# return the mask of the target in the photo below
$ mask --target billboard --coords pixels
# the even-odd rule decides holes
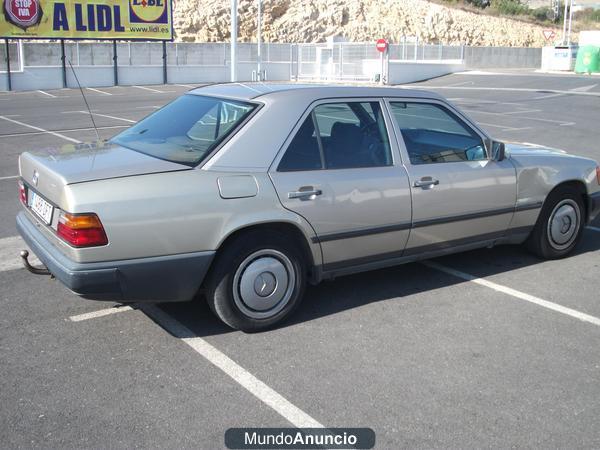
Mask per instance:
[[[90,2],[83,0],[1,0],[4,14],[0,17],[0,37],[5,38],[38,39],[109,39],[173,40],[171,0],[94,0]]]

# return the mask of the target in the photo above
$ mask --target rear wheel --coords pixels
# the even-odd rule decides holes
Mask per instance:
[[[213,312],[224,322],[233,328],[245,331],[259,331],[271,327],[286,318],[299,304],[303,295],[306,282],[306,270],[302,252],[287,235],[277,232],[251,231],[237,237],[224,248],[217,257],[207,284],[207,300]]]
[[[578,190],[568,186],[558,188],[550,194],[545,202],[537,222],[526,244],[533,253],[545,259],[555,259],[564,257],[571,253],[580,241],[584,224],[584,205],[581,195]]]

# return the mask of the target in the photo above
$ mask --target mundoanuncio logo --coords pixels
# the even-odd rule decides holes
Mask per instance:
[[[16,26],[24,30],[39,23],[42,17],[43,13],[39,0],[3,0],[3,9],[6,20]]]

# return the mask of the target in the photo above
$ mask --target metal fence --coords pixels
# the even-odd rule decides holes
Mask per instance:
[[[230,43],[167,43],[165,48],[168,66],[225,66],[229,64],[230,56]],[[59,42],[44,43],[43,42],[9,42],[11,71],[19,71],[26,67],[61,67],[61,47]],[[65,59],[75,66],[113,66],[114,49],[112,42],[65,42]],[[161,42],[125,42],[116,44],[117,66],[163,66],[163,46]],[[261,61],[266,63],[273,62],[292,63],[292,44],[264,43],[261,47]],[[257,63],[258,45],[249,43],[238,43],[238,62],[243,63]],[[5,44],[1,43],[0,71],[6,71],[6,51]]]
[[[294,73],[297,79],[340,80],[367,80],[372,78],[374,74],[380,72],[381,60],[381,55],[376,49],[374,43],[345,43],[311,44],[298,44],[295,53],[297,59],[294,66]],[[416,39],[403,39],[401,43],[389,45],[386,60],[393,61],[437,61],[462,60],[464,51],[463,46],[450,46],[419,43]]]

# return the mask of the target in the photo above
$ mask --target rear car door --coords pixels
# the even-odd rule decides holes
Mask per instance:
[[[509,160],[496,161],[490,157],[484,144],[484,135],[455,110],[441,101],[408,99],[404,100],[389,100],[388,104],[410,180],[413,205],[413,224],[405,255],[439,250],[499,238],[505,233],[513,216],[516,200],[516,170]]]
[[[270,174],[282,204],[305,218],[313,228],[321,245],[325,270],[334,270],[349,266],[366,264],[380,259],[400,256],[408,239],[411,217],[411,202],[408,176],[400,161],[397,142],[389,136],[391,121],[380,99],[331,99],[313,104],[301,119],[272,166]]]

